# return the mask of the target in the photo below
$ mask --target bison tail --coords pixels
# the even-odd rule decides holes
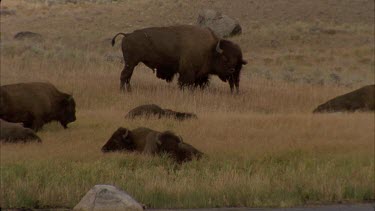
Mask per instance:
[[[123,33],[120,33],[116,34],[113,38],[111,44],[112,42],[112,46],[114,46],[116,37],[119,35],[127,36],[127,34]]]

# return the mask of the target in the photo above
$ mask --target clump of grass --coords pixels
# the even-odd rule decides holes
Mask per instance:
[[[292,206],[318,202],[323,203],[336,203],[346,201],[356,202],[373,200],[372,180],[367,178],[373,174],[374,163],[365,156],[359,156],[353,159],[352,155],[332,156],[298,150],[289,150],[285,152],[244,159],[238,156],[226,157],[214,155],[200,161],[196,161],[178,166],[174,164],[167,158],[158,158],[144,157],[132,154],[118,154],[104,157],[91,162],[85,162],[62,160],[47,160],[35,162],[20,162],[16,164],[6,164],[1,166],[2,174],[2,184],[6,184],[7,189],[3,189],[2,207],[73,207],[88,190],[95,184],[112,184],[120,187],[149,207],[166,208],[180,208],[244,206],[254,207],[273,206]]]

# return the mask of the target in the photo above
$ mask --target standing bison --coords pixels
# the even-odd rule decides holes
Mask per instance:
[[[195,157],[198,159],[204,154],[195,149],[193,146],[183,142],[182,138],[177,136],[171,132],[168,131],[162,132],[155,131],[148,128],[141,127],[130,131],[128,129],[120,127],[115,131],[111,137],[107,142],[102,148],[102,152],[121,151],[136,151],[141,153],[154,155],[167,154],[179,163],[190,161]]]
[[[314,113],[331,112],[343,112],[366,111],[375,111],[375,85],[368,85],[356,90],[340,96],[334,98],[320,105],[313,111]]]
[[[181,88],[185,86],[204,87],[208,84],[209,79],[209,75],[216,75],[224,82],[228,81],[232,93],[235,85],[237,93],[239,89],[240,72],[243,65],[248,64],[242,57],[242,53],[240,47],[232,42],[227,40],[220,39],[208,28],[203,28],[198,26],[184,25],[178,26],[148,28],[137,30],[129,34],[119,33],[114,36],[112,40],[112,45],[115,45],[115,40],[118,35],[123,35],[122,44],[122,49],[125,65],[121,73],[120,82],[120,89],[131,91],[130,81],[135,67],[141,62],[156,72],[158,78],[171,82],[175,74],[179,73],[178,83]]]
[[[30,142],[32,141],[41,142],[41,139],[36,135],[34,131],[28,128],[24,128],[21,123],[13,123],[5,121],[1,119],[0,120],[0,141],[3,142],[13,143],[24,142]]]
[[[76,121],[75,110],[75,101],[71,95],[63,93],[56,89],[56,87],[49,83],[32,82],[34,83],[23,83],[1,86],[0,91],[0,118],[10,122],[21,122],[26,127],[38,131],[45,124],[52,121],[59,121],[64,128],[67,128],[67,124]]]

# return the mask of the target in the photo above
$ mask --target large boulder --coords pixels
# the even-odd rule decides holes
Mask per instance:
[[[229,37],[241,34],[242,30],[241,26],[240,26],[239,22],[219,12],[212,10],[203,10],[199,15],[197,20],[197,24],[204,27],[208,27],[214,31],[216,35],[222,38]]]
[[[367,111],[375,111],[375,85],[369,85],[340,96],[334,98],[320,105],[313,111],[314,113],[333,112],[344,112]]]
[[[140,211],[144,208],[135,200],[125,192],[114,186],[110,185],[96,185],[90,190],[86,194],[81,200],[72,210],[93,211],[125,211],[123,210],[130,211]]]

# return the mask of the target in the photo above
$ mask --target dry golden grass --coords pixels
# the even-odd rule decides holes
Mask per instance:
[[[240,95],[230,95],[228,86],[214,77],[208,90],[180,91],[175,83],[168,84],[156,78],[150,70],[141,65],[136,68],[132,79],[133,93],[119,93],[119,75],[123,64],[105,61],[104,53],[119,53],[118,43],[112,50],[107,39],[120,31],[129,32],[140,27],[194,22],[198,9],[209,7],[219,9],[226,1],[132,1],[110,5],[81,4],[77,5],[60,5],[52,7],[12,0],[1,3],[17,10],[17,15],[1,17],[1,84],[31,81],[49,81],[65,92],[72,93],[77,103],[77,120],[66,130],[56,123],[47,124],[38,134],[43,140],[43,144],[1,144],[1,188],[0,207],[73,207],[92,186],[99,183],[112,184],[121,187],[147,206],[154,207],[279,206],[283,207],[316,203],[325,203],[374,201],[374,113],[334,114],[312,115],[311,111],[319,104],[335,96],[374,82],[374,42],[372,21],[371,0],[363,6],[350,2],[352,8],[335,13],[335,8],[344,8],[338,2],[328,7],[321,1],[310,2],[311,13],[304,16],[300,9],[304,6],[292,0],[283,6],[276,3],[276,7],[290,16],[274,13],[267,19],[260,11],[273,10],[270,1],[254,1],[255,6],[250,6],[247,0],[238,0],[221,11],[240,19],[244,29],[243,35],[232,39],[240,44],[249,63],[243,70]],[[120,125],[131,129],[142,126],[160,130],[172,130],[208,156],[201,160],[176,167],[169,159],[147,157],[136,154],[114,153],[103,155],[99,149]],[[129,109],[144,103],[154,103],[166,108],[196,113],[200,119],[182,122],[166,119],[142,119],[131,121],[122,118]],[[23,29],[43,34],[45,41],[41,43],[13,41],[12,36]],[[308,33],[314,26],[338,30],[335,35]],[[333,69],[341,74],[341,83],[328,83],[327,78]],[[326,8],[319,24],[313,21],[321,8]],[[270,40],[277,40],[279,44],[273,47]],[[324,85],[313,82],[324,78]],[[293,82],[293,78],[307,79]]]

